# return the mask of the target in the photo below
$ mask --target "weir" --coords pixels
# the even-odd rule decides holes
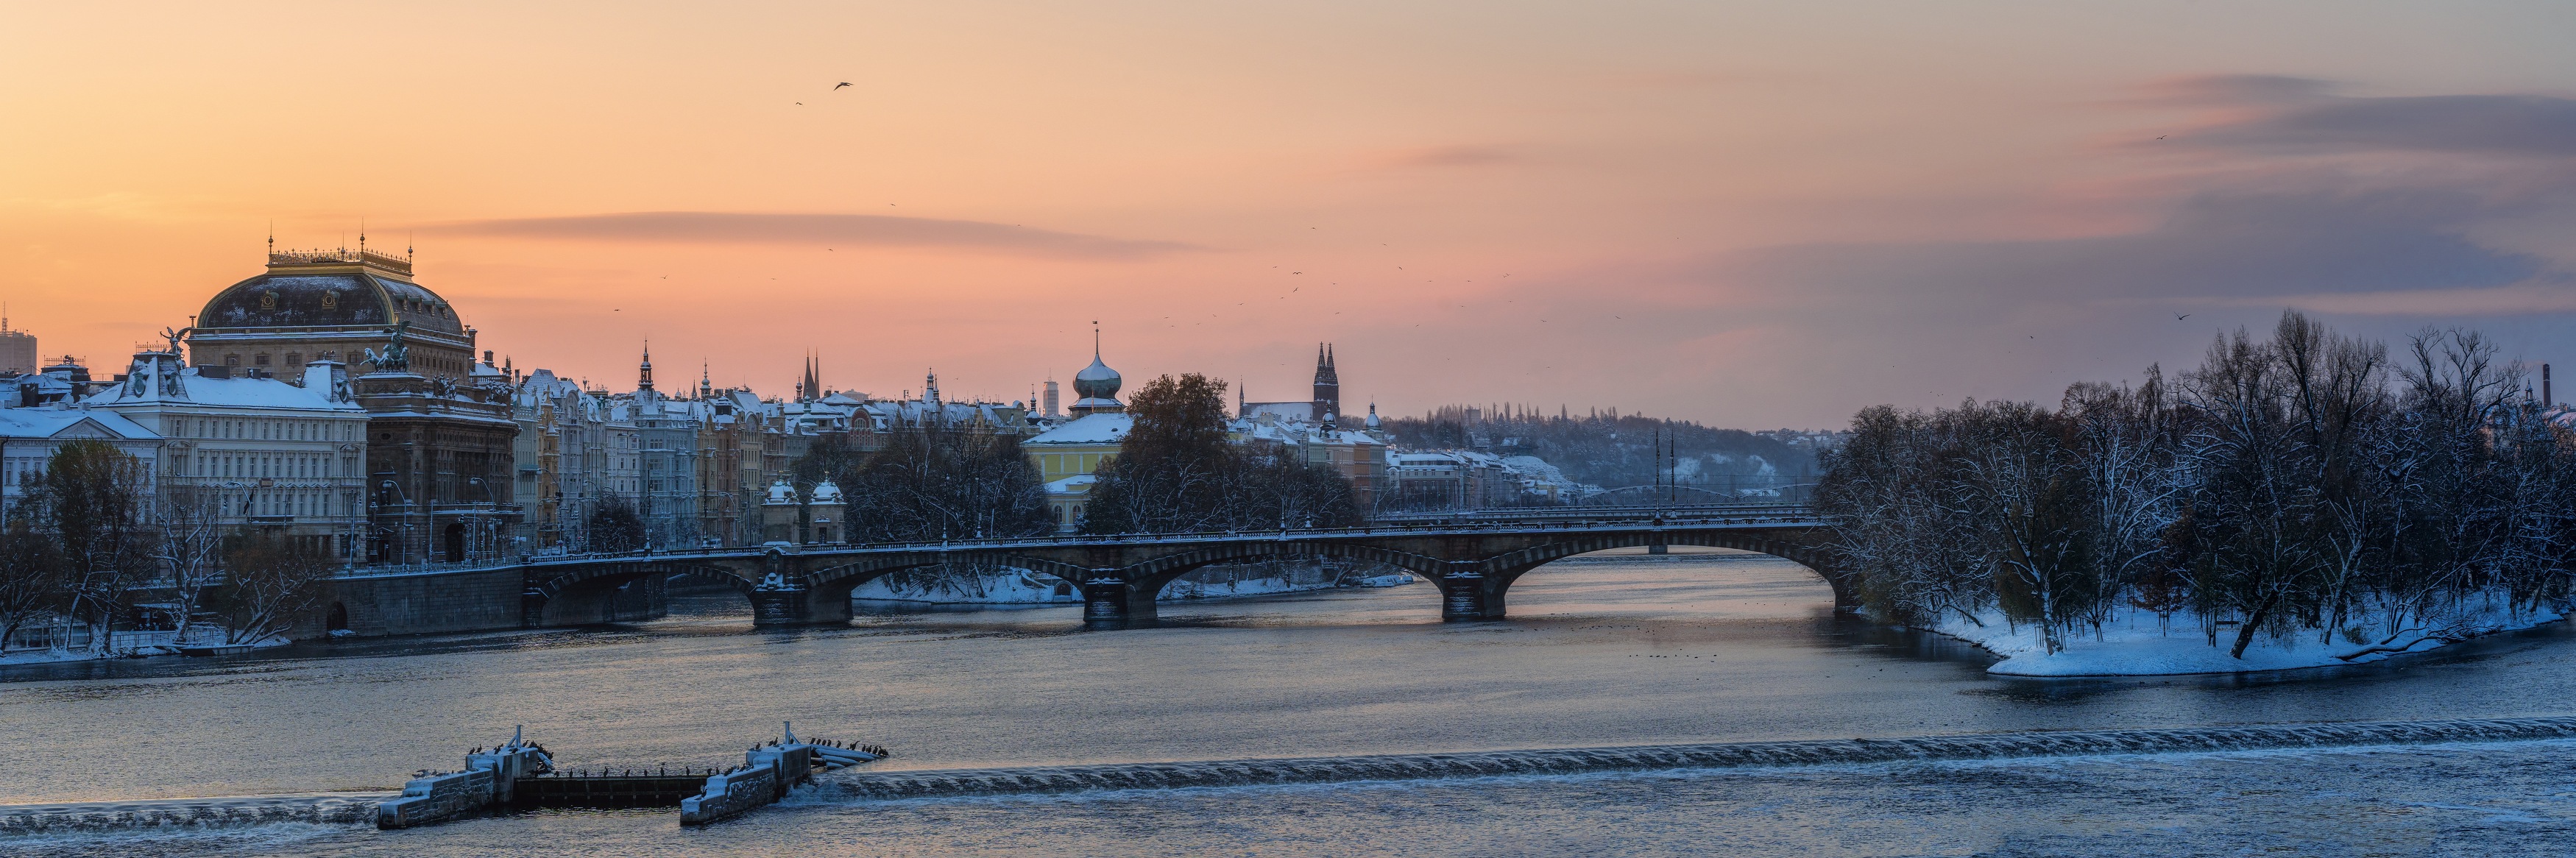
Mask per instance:
[[[749,749],[743,765],[726,768],[684,766],[675,774],[668,765],[558,768],[551,753],[520,735],[493,750],[468,753],[466,768],[458,772],[421,773],[405,785],[404,793],[377,804],[375,818],[378,828],[395,829],[452,820],[491,811],[539,808],[605,808],[676,807],[684,825],[702,825],[774,803],[794,787],[810,782],[813,773],[879,760],[891,753],[879,746],[796,738],[790,724],[783,724],[783,737]]]
[[[2576,717],[2420,722],[2335,723],[2235,727],[2049,732],[1903,738],[1768,742],[1097,765],[870,773],[835,780],[823,789],[849,800],[894,800],[976,795],[1052,794],[1101,790],[1167,789],[1641,771],[1771,767],[2374,746],[2576,739]]]
[[[2259,725],[2233,727],[2013,733],[1871,739],[1759,742],[1420,754],[885,772],[838,777],[817,786],[819,797],[852,802],[969,796],[1576,774],[1598,772],[1752,768],[2337,748],[2439,744],[2576,740],[2576,716],[2502,719]],[[380,805],[410,797],[343,793],[0,806],[0,835],[164,827],[176,825],[234,826],[273,823],[346,824],[376,816]],[[817,757],[824,767],[885,757],[883,748],[822,742]],[[725,777],[723,795],[736,796],[736,786],[759,779]],[[717,780],[711,776],[694,780],[703,791]],[[798,742],[763,746],[773,752]],[[745,803],[736,813],[767,802]],[[701,814],[714,809],[701,800]]]

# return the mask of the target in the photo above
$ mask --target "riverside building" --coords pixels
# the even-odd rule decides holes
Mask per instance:
[[[229,530],[256,528],[284,538],[303,551],[352,561],[362,553],[367,536],[366,477],[362,470],[368,414],[351,395],[345,368],[334,361],[307,361],[301,385],[252,371],[234,373],[232,367],[184,367],[176,345],[138,353],[122,379],[81,402],[93,411],[118,414],[161,436],[156,469],[163,513],[190,516]]]

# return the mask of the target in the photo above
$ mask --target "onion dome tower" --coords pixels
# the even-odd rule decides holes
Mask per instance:
[[[1070,410],[1076,418],[1096,413],[1122,413],[1125,406],[1114,398],[1123,385],[1123,379],[1119,373],[1104,364],[1100,356],[1099,332],[1095,321],[1095,359],[1075,376],[1073,384],[1076,395],[1080,397]]]

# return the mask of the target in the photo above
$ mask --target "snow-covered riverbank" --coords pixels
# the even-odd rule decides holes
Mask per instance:
[[[2383,616],[2354,619],[2328,643],[2317,630],[2308,630],[2282,637],[2258,633],[2240,660],[2229,655],[2237,629],[2233,624],[2222,626],[2214,647],[2196,619],[2177,615],[2168,628],[2160,628],[2155,614],[2131,609],[2103,628],[2099,639],[2087,633],[2068,638],[2062,651],[2049,655],[2035,627],[2009,625],[2000,611],[1988,610],[1972,621],[1954,614],[1930,631],[1969,642],[2004,658],[1987,669],[1997,675],[2040,677],[2170,675],[2284,670],[2371,663],[2405,653],[2423,652],[2484,635],[2526,629],[2565,619],[2565,613],[2547,608],[2515,614],[2502,596],[2468,600],[2446,613],[2405,623],[2393,633]]]
[[[181,655],[181,644],[166,634],[158,635],[162,642],[137,645],[129,644],[126,637],[149,634],[119,632],[119,646],[109,649],[63,649],[55,648],[18,650],[0,654],[0,665],[56,663],[110,659],[173,656]],[[193,635],[186,645],[190,648],[231,646],[220,643],[222,639],[219,634],[207,639]],[[287,646],[291,641],[281,637],[273,637],[254,644],[242,645],[254,649]]]

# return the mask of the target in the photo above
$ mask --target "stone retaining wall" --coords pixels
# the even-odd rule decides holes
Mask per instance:
[[[351,635],[361,637],[462,632],[523,627],[525,574],[520,567],[335,578],[324,584],[324,593],[312,610],[296,618],[288,637],[301,640],[329,637],[334,619],[340,618]],[[621,622],[647,620],[667,616],[668,600],[666,582],[659,578],[645,578],[606,594],[606,621]]]

